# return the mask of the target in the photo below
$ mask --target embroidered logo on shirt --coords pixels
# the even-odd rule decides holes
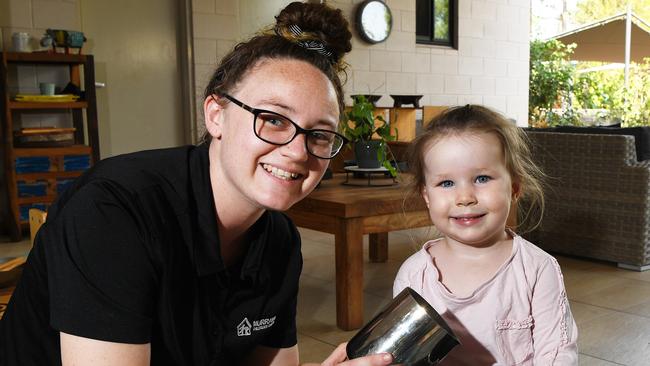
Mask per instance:
[[[248,319],[244,318],[237,327],[237,335],[241,337],[242,336],[247,336],[251,335],[251,325]]]
[[[252,331],[260,331],[269,328],[273,326],[276,318],[276,316],[269,318],[265,318],[253,321],[252,326],[247,317],[243,319],[237,327],[237,335],[241,337],[244,336],[248,336],[252,334]]]

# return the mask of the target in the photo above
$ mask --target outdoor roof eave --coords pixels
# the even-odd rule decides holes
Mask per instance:
[[[578,45],[573,54],[571,59],[585,61],[624,62],[625,38],[625,14],[619,14],[588,24],[576,29],[551,37],[567,44],[575,43]],[[643,57],[650,57],[650,27],[641,19],[634,15],[632,17],[632,38],[631,60],[638,62],[643,62]]]

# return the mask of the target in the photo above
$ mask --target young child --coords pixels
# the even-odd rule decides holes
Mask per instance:
[[[512,205],[525,195],[527,202],[543,210],[542,174],[532,161],[524,133],[501,115],[482,106],[469,105],[450,109],[435,118],[412,144],[410,166],[414,174],[415,190],[425,199],[432,222],[443,237],[425,243],[420,251],[408,258],[401,267],[394,282],[394,295],[408,286],[418,292],[439,312],[459,338],[461,345],[454,348],[442,362],[447,365],[577,365],[577,328],[569,307],[560,267],[554,258],[505,226]]]

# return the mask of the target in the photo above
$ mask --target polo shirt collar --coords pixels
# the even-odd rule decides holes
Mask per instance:
[[[195,237],[191,245],[196,271],[199,276],[204,276],[226,270],[220,251],[220,245],[217,222],[216,211],[210,178],[209,145],[204,143],[192,150],[189,163],[191,188],[194,202],[190,202],[190,207],[194,206],[196,211],[195,220]],[[249,237],[250,243],[242,263],[241,274],[241,279],[250,278],[256,280],[267,278],[268,274],[266,270],[260,272],[268,239],[273,226],[271,215],[266,211],[251,228]]]

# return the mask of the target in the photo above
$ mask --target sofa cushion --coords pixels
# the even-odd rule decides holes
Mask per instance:
[[[572,133],[601,134],[628,135],[634,136],[636,149],[637,161],[642,161],[650,159],[650,127],[630,127],[626,128],[614,127],[587,127],[565,126],[559,126],[552,129],[557,132]]]

